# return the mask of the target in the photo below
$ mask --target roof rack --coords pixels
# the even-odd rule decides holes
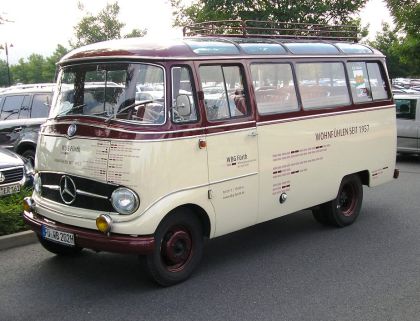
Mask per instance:
[[[218,21],[210,21],[188,25],[183,28],[183,32],[184,36],[212,36],[235,37],[250,37],[271,38],[294,39],[319,40],[332,40],[339,41],[358,42],[358,30],[357,26],[351,25],[339,25],[317,24],[303,23],[281,22],[268,21],[248,20],[222,20]]]

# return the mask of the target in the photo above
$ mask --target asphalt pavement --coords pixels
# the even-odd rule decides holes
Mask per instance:
[[[172,320],[257,320],[342,321],[371,320],[419,321],[420,315],[420,157],[399,158],[398,166],[401,170],[400,179],[373,189],[365,188],[362,212],[355,225],[340,229],[322,227],[314,221],[309,211],[302,211],[207,242],[202,264],[187,282],[168,288],[160,288],[148,279],[144,269],[135,256],[85,251],[79,258],[60,258],[43,250],[38,243],[0,251],[0,320]]]

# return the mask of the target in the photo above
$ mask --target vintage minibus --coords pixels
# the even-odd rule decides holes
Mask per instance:
[[[188,29],[185,38],[174,40],[127,39],[98,43],[74,50],[60,60],[56,88],[49,117],[41,129],[36,156],[34,190],[32,197],[25,199],[24,221],[36,232],[40,242],[47,250],[59,255],[74,255],[84,249],[135,254],[145,258],[147,269],[155,281],[164,286],[175,284],[189,277],[203,256],[203,241],[305,209],[312,209],[315,220],[322,224],[342,227],[354,223],[361,210],[364,186],[373,187],[392,180],[399,172],[395,169],[396,147],[396,116],[384,56],[375,49],[355,42],[338,28],[336,32],[313,26],[297,33],[298,28],[252,28],[241,22],[240,32],[223,33],[211,24]]]

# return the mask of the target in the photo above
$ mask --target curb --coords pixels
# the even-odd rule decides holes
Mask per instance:
[[[37,240],[36,234],[32,231],[23,231],[25,232],[21,232],[13,234],[2,236],[0,236],[0,251],[12,248],[30,244],[35,243]]]

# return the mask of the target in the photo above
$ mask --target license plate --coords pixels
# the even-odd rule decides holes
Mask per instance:
[[[12,194],[17,193],[20,191],[20,184],[13,184],[15,185],[1,186],[0,189],[0,196]]]
[[[69,246],[75,246],[74,238],[74,234],[61,231],[54,229],[48,227],[43,225],[42,228],[42,237],[45,239]]]

